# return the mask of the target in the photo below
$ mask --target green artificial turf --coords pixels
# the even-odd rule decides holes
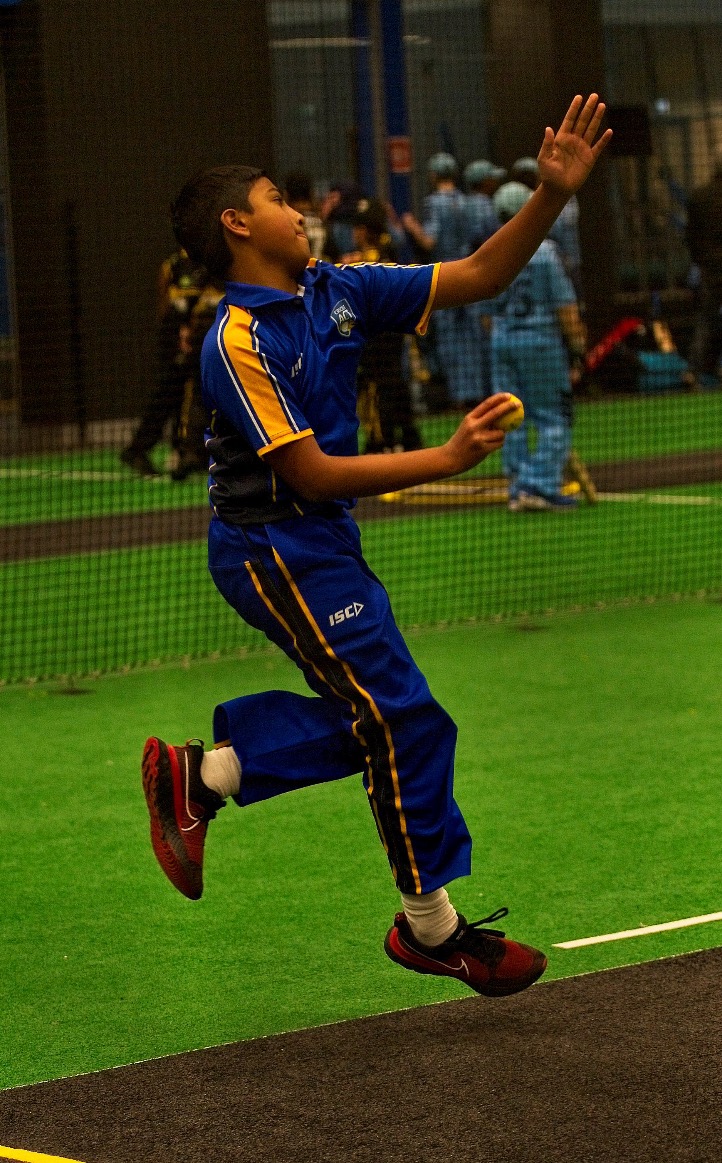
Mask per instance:
[[[722,392],[693,395],[682,393],[581,401],[574,408],[573,444],[580,457],[589,465],[676,453],[682,453],[719,448],[722,443]],[[441,443],[449,438],[459,421],[459,416],[439,415],[421,420],[421,428],[425,442],[430,445]],[[496,453],[468,475],[499,475],[501,471],[501,455]]]
[[[721,590],[722,574],[719,546],[722,541],[722,505],[648,503],[642,500],[603,503],[566,514],[509,514],[504,507],[470,506],[459,511],[426,511],[409,505],[409,516],[363,523],[365,555],[390,592],[398,621],[405,627],[539,613],[620,601]],[[159,661],[231,653],[259,646],[263,639],[244,625],[218,595],[207,572],[205,543],[192,542],[12,563],[0,567],[0,640],[3,644],[0,680],[9,681],[115,670]],[[719,486],[697,486],[688,492],[718,502]],[[680,494],[685,490],[660,490],[652,496]]]
[[[178,484],[167,476],[147,481],[120,463],[117,449],[103,448],[74,452],[12,458],[0,470],[0,526],[193,506],[206,504],[205,488],[201,475]],[[575,408],[574,444],[577,451],[589,464],[717,448],[722,442],[722,393],[689,394],[683,393],[581,402]],[[426,445],[444,443],[461,420],[458,415],[446,414],[422,419],[420,425]],[[469,475],[499,476],[501,469],[500,454],[493,455]],[[159,446],[153,453],[157,467],[164,468],[168,450]]]
[[[303,791],[241,811],[230,804],[210,827],[203,901],[188,903],[168,885],[151,855],[137,763],[146,733],[158,733],[177,742],[196,734],[207,739],[215,701],[268,688],[304,689],[299,673],[279,654],[100,679],[74,698],[41,686],[0,692],[6,732],[5,778],[0,793],[4,897],[0,925],[5,999],[0,1020],[0,1085],[12,1086],[218,1043],[463,996],[457,983],[412,975],[386,960],[380,947],[398,901],[359,778]],[[722,926],[708,925],[567,952],[551,948],[555,942],[719,911],[720,757],[722,606],[700,602],[610,610],[522,625],[493,625],[413,634],[409,642],[435,693],[460,724],[456,793],[475,839],[474,875],[452,886],[453,900],[473,919],[507,904],[509,934],[538,944],[551,953],[549,977],[561,977],[718,945]]]
[[[0,468],[0,526],[105,516],[110,514],[152,511],[197,506],[207,503],[204,478],[198,474],[182,482],[174,482],[167,473],[156,478],[146,479],[120,462],[117,448],[99,448],[73,452],[12,458]],[[153,452],[153,460],[159,470],[164,471],[168,449],[159,445]]]

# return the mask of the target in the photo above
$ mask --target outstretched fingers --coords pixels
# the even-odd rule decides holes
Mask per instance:
[[[591,93],[580,112],[573,132],[584,138],[592,121],[599,104],[599,96],[595,93]]]
[[[579,95],[575,96],[560,127],[559,133],[572,133],[583,138],[588,145],[592,146],[607,107],[600,99],[597,93],[591,93],[585,102],[583,96]]]
[[[569,133],[573,132],[584,100],[581,95],[576,95],[573,99],[567,111],[559,131],[561,133]]]
[[[608,128],[597,142],[592,146],[592,151],[595,161],[606,147],[613,136],[613,132],[611,128]]]
[[[600,100],[598,94],[592,92],[585,102],[581,95],[576,95],[570,105],[558,134],[571,133],[582,138],[590,148],[596,160],[612,138],[612,129],[607,129],[595,143],[606,109],[606,104]],[[547,128],[542,149],[546,149],[549,132]]]
[[[583,135],[585,141],[591,146],[595,139],[605,112],[607,107],[604,102],[598,101],[595,111]]]

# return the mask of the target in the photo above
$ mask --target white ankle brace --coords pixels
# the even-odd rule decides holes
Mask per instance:
[[[458,925],[458,914],[449,899],[446,888],[440,888],[430,893],[419,895],[401,894],[404,911],[414,936],[422,944],[431,947],[440,944],[449,938]]]
[[[205,785],[224,798],[237,794],[240,789],[241,773],[241,767],[239,759],[231,746],[224,746],[205,753],[201,765],[201,777]]]

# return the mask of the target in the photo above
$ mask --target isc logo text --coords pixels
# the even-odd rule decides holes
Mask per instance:
[[[338,624],[346,620],[356,617],[363,610],[364,605],[360,603],[354,602],[343,609],[329,615],[329,622],[331,626]]]

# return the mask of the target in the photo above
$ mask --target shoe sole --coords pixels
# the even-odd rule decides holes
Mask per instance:
[[[145,744],[142,760],[142,782],[150,817],[152,847],[161,869],[176,889],[189,899],[199,900],[203,891],[202,868],[188,858],[184,842],[177,823],[179,811],[183,812],[183,802],[180,771],[174,748],[163,744],[158,738],[150,737]],[[164,769],[166,755],[168,771]]]
[[[391,960],[407,969],[421,974],[448,977],[458,981],[483,996],[492,997],[510,996],[523,990],[534,984],[544,972],[548,964],[546,956],[541,953],[535,958],[529,973],[523,979],[518,979],[513,983],[494,985],[477,986],[460,975],[460,969],[452,967],[444,968],[444,962],[439,962],[439,969],[413,963],[405,957],[403,951],[406,947],[398,935],[398,931],[395,926],[387,934],[384,944],[384,950]],[[394,937],[398,943],[399,949],[394,948]],[[414,951],[409,950],[412,956]]]
[[[516,512],[565,512],[576,511],[578,507],[577,503],[567,504],[557,504],[541,497],[520,497],[517,502]]]

